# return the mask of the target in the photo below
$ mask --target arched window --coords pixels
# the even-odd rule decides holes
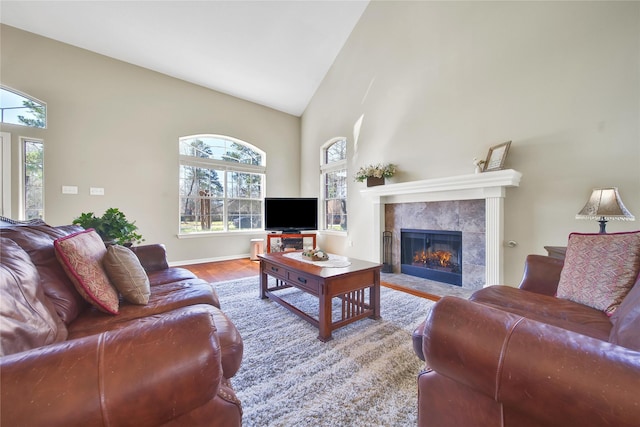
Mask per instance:
[[[347,143],[346,138],[339,137],[329,141],[321,148],[321,176],[322,196],[321,194],[323,219],[322,226],[324,230],[335,231],[347,231]]]
[[[185,234],[263,229],[263,210],[265,167],[265,153],[248,143],[228,136],[207,134],[179,138],[180,168],[179,180],[180,214],[179,234]]]
[[[20,92],[4,86],[0,86],[0,121],[4,123],[39,128],[46,128],[46,105],[45,103]]]

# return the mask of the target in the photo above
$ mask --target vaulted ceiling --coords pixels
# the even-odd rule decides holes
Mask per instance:
[[[298,116],[302,114],[368,4],[368,0],[320,1],[211,1],[13,1],[1,0],[0,5],[0,22],[27,31],[101,54]]]

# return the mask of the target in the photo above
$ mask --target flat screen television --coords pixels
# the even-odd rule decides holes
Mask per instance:
[[[292,233],[307,230],[317,230],[318,218],[318,198],[280,198],[268,197],[264,199],[265,217],[265,230],[270,231],[279,231]]]

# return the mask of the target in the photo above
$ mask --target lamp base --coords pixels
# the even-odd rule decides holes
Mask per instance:
[[[603,217],[598,221],[600,225],[600,229],[599,233],[602,234],[606,234],[606,226],[607,220]]]

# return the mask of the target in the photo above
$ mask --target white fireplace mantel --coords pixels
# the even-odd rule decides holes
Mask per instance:
[[[407,182],[390,184],[366,188],[360,191],[362,195],[370,197],[374,206],[374,217],[373,221],[374,229],[373,250],[380,262],[381,256],[381,236],[384,229],[384,205],[388,203],[402,203],[485,199],[486,235],[486,277],[485,286],[503,283],[503,269],[504,199],[507,187],[518,187],[522,176],[520,172],[509,169],[497,171]]]

